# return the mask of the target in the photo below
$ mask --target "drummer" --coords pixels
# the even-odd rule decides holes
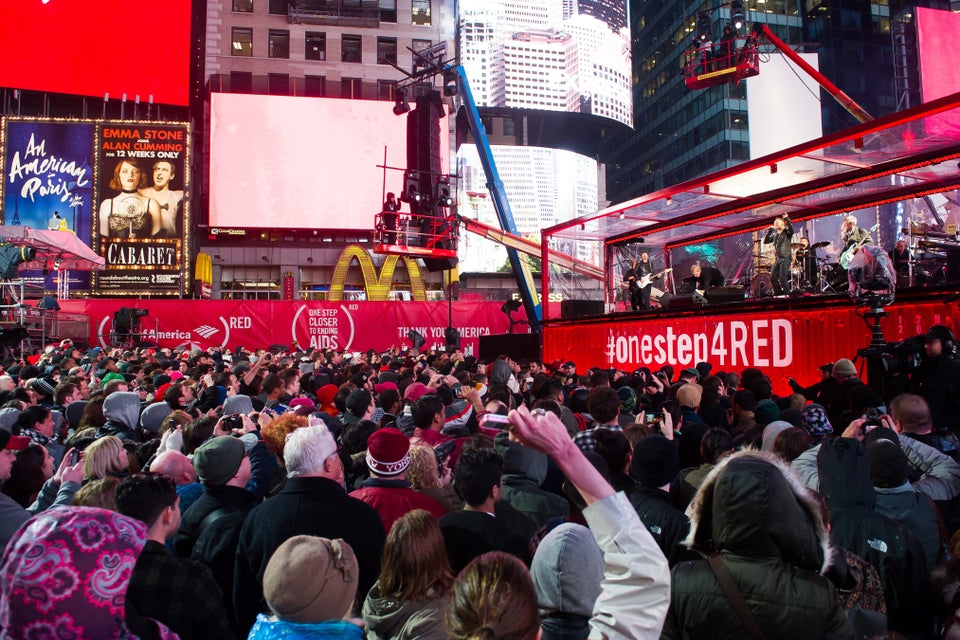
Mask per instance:
[[[793,243],[794,257],[791,267],[792,275],[799,279],[798,287],[805,290],[815,289],[818,281],[818,262],[817,250],[830,243],[823,242],[810,246],[809,238],[803,237],[797,243]]]

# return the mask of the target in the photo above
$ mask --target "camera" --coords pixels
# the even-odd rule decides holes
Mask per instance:
[[[862,425],[862,429],[864,433],[878,427],[883,426],[880,416],[881,416],[881,412],[876,407],[870,407],[865,414],[865,420]]]
[[[241,414],[232,414],[222,418],[222,426],[224,430],[231,431],[235,429],[239,430],[243,428],[243,422]]]

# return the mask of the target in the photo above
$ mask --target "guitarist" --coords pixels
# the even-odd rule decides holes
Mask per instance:
[[[858,226],[858,222],[856,216],[849,215],[844,218],[841,228],[841,239],[844,244],[844,249],[841,255],[841,264],[848,264],[850,260],[860,247],[866,244],[872,244],[872,239],[869,231]],[[850,252],[846,259],[842,257]]]
[[[624,273],[622,286],[627,288],[632,311],[650,309],[650,304],[653,275],[653,267],[647,252],[642,252],[639,260],[633,260],[631,268]],[[645,283],[640,282],[645,279]]]

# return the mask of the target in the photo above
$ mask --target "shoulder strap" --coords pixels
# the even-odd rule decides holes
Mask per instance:
[[[224,506],[211,511],[201,522],[198,527],[196,533],[196,540],[199,540],[203,533],[215,523],[232,515],[237,514],[243,514],[242,510],[234,506]]]
[[[750,636],[754,640],[764,640],[765,636],[757,623],[741,593],[734,582],[728,569],[719,555],[715,554],[708,557],[709,564],[728,599]]]

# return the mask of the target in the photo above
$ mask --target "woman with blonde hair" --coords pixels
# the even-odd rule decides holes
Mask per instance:
[[[463,503],[450,481],[450,472],[447,466],[443,466],[444,476],[440,476],[437,456],[434,448],[421,444],[412,444],[409,449],[410,463],[406,471],[406,480],[411,483],[412,488],[432,498],[441,504],[447,513],[462,510]]]
[[[122,440],[115,436],[102,436],[89,445],[84,452],[83,477],[83,485],[92,480],[113,477],[121,478],[127,475],[129,471],[129,459]]]
[[[371,589],[363,605],[362,616],[366,623],[367,637],[371,640],[402,639],[443,639],[447,637],[444,627],[444,612],[453,578],[442,534],[437,520],[425,510],[419,509],[407,513],[395,522],[388,534],[385,543],[379,580]]]

